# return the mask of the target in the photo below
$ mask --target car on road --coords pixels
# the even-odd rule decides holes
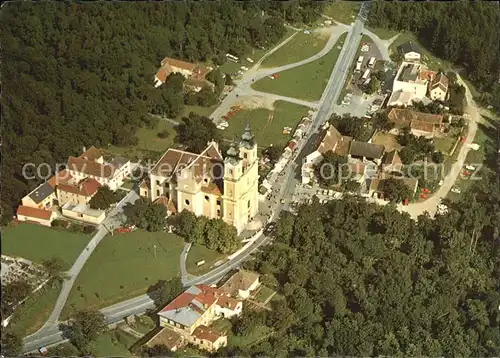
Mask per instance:
[[[272,223],[268,223],[265,228],[264,232],[267,234],[268,234],[272,233],[275,229],[276,227],[276,223],[274,222],[270,222]]]

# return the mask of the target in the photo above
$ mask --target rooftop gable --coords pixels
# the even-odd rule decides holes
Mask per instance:
[[[29,194],[28,195],[37,205],[52,194],[54,193],[54,188],[48,183],[50,182],[45,182],[36,188]]]
[[[53,214],[53,212],[48,210],[30,207],[20,205],[17,210],[17,215],[18,215],[35,218],[43,220],[50,220]]]

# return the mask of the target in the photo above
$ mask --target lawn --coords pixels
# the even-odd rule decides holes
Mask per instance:
[[[220,319],[212,324],[212,327],[221,332],[227,332],[228,338],[228,347],[246,347],[251,345],[255,343],[261,339],[266,335],[271,333],[271,329],[269,327],[262,325],[258,326],[247,335],[237,336],[232,333],[232,326],[231,322],[227,319]]]
[[[407,33],[401,33],[389,47],[389,51],[391,54],[397,52],[397,47],[403,44],[408,42],[412,42],[416,44],[421,48],[422,54],[422,59],[431,70],[437,70],[441,69],[445,71],[453,68],[452,64],[447,61],[442,60],[434,56],[421,45],[415,36],[411,33],[405,32]]]
[[[50,228],[34,224],[21,223],[14,227],[6,227],[2,229],[2,254],[13,256],[18,256],[39,263],[52,257],[61,257],[65,262],[65,269],[69,269],[91,238],[89,235],[74,233],[61,229]]]
[[[320,99],[327,84],[338,57],[341,50],[341,46],[345,39],[347,33],[343,33],[340,37],[336,44],[331,51],[324,56],[310,63],[284,71],[279,73],[279,77],[273,80],[267,77],[256,82],[252,86],[255,90],[272,93],[285,96],[298,98],[311,101],[316,101]]]
[[[275,291],[272,289],[266,286],[261,286],[256,296],[255,295],[255,300],[261,303],[264,303]]]
[[[281,147],[285,146],[291,136],[283,134],[283,128],[287,126],[294,128],[301,119],[303,117],[307,115],[310,108],[288,102],[280,101],[274,102],[274,112],[264,108],[260,108],[252,110],[244,110],[239,112],[229,120],[229,127],[223,133],[224,137],[230,140],[240,136],[243,133],[248,119],[252,128],[257,144],[261,147],[267,147],[271,144]]]
[[[240,67],[243,66],[250,68],[262,58],[270,49],[252,49],[252,51],[240,57],[239,63],[235,63],[229,60],[225,63],[218,68],[224,73],[232,74],[240,70]],[[281,42],[293,35],[296,31],[290,28],[286,28],[285,36],[279,41]],[[245,58],[251,58],[254,62],[252,63],[248,62]]]
[[[155,321],[150,317],[146,315],[142,315],[137,317],[136,318],[136,322],[132,326],[133,329],[141,333],[146,334],[153,330],[156,326],[157,326]]]
[[[361,2],[351,1],[335,1],[327,5],[325,9],[324,14],[332,18],[337,21],[345,24],[349,24],[353,22],[359,12],[361,6]]]
[[[61,289],[61,284],[57,282],[45,286],[34,294],[15,311],[9,326],[12,330],[22,336],[28,335],[34,333],[40,329],[49,317],[59,294]]]
[[[306,59],[321,51],[327,43],[329,37],[320,32],[313,32],[309,34],[305,34],[304,32],[300,32],[285,45],[270,55],[262,62],[261,67],[276,67],[298,62]]]
[[[105,237],[96,249],[85,265],[77,278],[63,311],[65,318],[75,310],[87,307],[92,308],[101,308],[132,297],[146,293],[149,286],[155,284],[159,280],[167,280],[173,277],[179,276],[179,258],[184,245],[183,239],[175,235],[161,232],[147,232],[138,230],[131,233]],[[156,258],[154,252],[156,247]]]
[[[210,271],[212,267],[216,262],[221,260],[225,262],[227,255],[222,254],[214,250],[211,250],[202,245],[192,245],[188,254],[186,261],[186,267],[189,274],[197,275],[201,275],[206,273]],[[203,260],[206,262],[201,266],[197,268],[196,263]]]
[[[377,132],[373,137],[372,143],[375,144],[384,145],[386,151],[391,151],[395,149],[399,150],[402,147],[397,141],[396,135],[384,132]]]
[[[130,347],[138,340],[129,334],[118,329],[115,330],[106,332],[100,336],[96,341],[92,350],[93,355],[97,357],[130,357],[134,355],[127,349]]]

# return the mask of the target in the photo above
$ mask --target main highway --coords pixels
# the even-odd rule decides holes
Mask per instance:
[[[369,4],[363,4],[356,20],[349,29],[348,34],[318,106],[318,109],[314,116],[313,123],[308,135],[301,146],[297,150],[297,154],[288,166],[284,169],[283,173],[273,186],[273,190],[277,190],[278,198],[271,221],[276,219],[283,208],[281,199],[290,200],[296,181],[295,170],[301,166],[302,158],[308,153],[305,149],[309,147],[318,128],[329,118],[338,99],[359,46]],[[206,274],[195,278],[185,283],[185,287],[195,284],[212,284],[218,281],[231,270],[238,267],[262,245],[266,244],[271,239],[267,236],[262,234],[242,252],[229,261]],[[132,314],[140,314],[155,307],[153,299],[148,295],[142,295],[102,309],[101,312],[105,315],[107,323],[114,323]],[[65,340],[57,324],[52,322],[47,322],[43,329],[24,339],[24,352],[31,352],[44,346],[48,346],[59,343]]]

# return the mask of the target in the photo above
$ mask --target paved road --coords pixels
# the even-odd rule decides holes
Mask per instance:
[[[319,109],[314,118],[312,128],[317,129],[327,120],[333,110],[333,106],[340,94],[350,66],[353,60],[360,42],[363,25],[363,6],[357,20],[350,29],[343,47],[341,51],[319,104]],[[276,220],[284,206],[280,202],[281,198],[289,201],[293,194],[303,157],[307,154],[304,148],[308,148],[313,139],[315,130],[311,130],[307,140],[303,141],[292,161],[287,165],[275,186],[279,193],[271,221]],[[51,315],[52,320],[45,325],[41,330],[29,336],[24,339],[24,350],[28,352],[35,350],[42,346],[46,346],[63,341],[62,335],[59,331],[56,323],[76,276],[75,274],[67,291],[61,293],[55,308],[55,314]],[[185,282],[185,286],[202,283],[211,284],[218,282],[226,273],[239,266],[262,245],[267,243],[271,238],[261,235],[244,251],[229,261],[206,274]],[[131,314],[143,314],[147,309],[154,308],[153,300],[147,295],[143,295],[100,310],[105,314],[108,323],[116,322]],[[78,273],[95,246],[89,249],[88,255],[82,252],[84,259],[79,264],[80,256],[74,264],[76,274]],[[132,192],[128,195],[136,194]]]
[[[67,273],[68,277],[63,283],[63,286],[56,302],[53,310],[47,321],[41,329],[35,333],[25,338],[26,342],[47,336],[57,331],[58,322],[60,315],[69,295],[73,285],[79,273],[90,256],[96,247],[109,231],[121,225],[122,208],[126,203],[133,202],[139,198],[135,192],[131,191],[127,195],[107,217],[103,223],[103,225],[100,225],[98,231],[83,250],[71,268]]]
[[[464,86],[466,90],[467,107],[465,111],[469,116],[468,127],[468,131],[465,142],[462,146],[456,161],[453,165],[448,174],[443,180],[443,183],[433,196],[423,202],[411,204],[407,206],[400,206],[398,207],[401,211],[408,212],[412,218],[416,219],[418,216],[427,212],[428,212],[432,218],[437,213],[437,208],[443,198],[445,198],[453,186],[464,165],[467,154],[470,149],[469,144],[473,143],[480,119],[480,114],[475,102],[468,87],[463,81],[459,75],[457,74],[458,83]]]

